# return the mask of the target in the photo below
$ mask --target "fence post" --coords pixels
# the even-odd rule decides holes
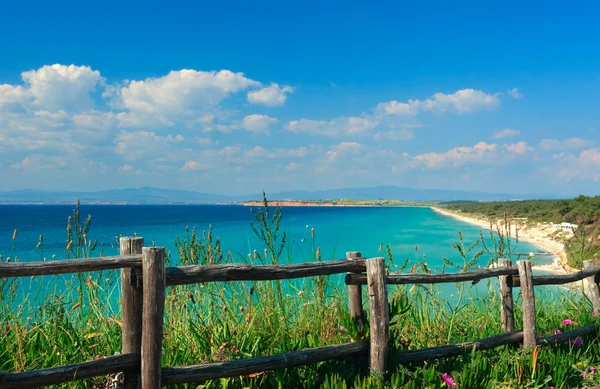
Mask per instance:
[[[371,373],[383,378],[385,376],[387,363],[389,335],[389,314],[388,297],[384,258],[380,257],[366,260],[368,290],[370,310],[370,365]]]
[[[364,316],[362,300],[362,285],[347,285],[348,294],[348,298],[350,315],[351,319],[357,323],[359,329],[359,333],[363,334],[364,324]],[[349,260],[359,260],[363,255],[359,252],[347,252],[345,257]]]
[[[503,332],[512,332],[515,330],[514,321],[513,300],[512,285],[512,276],[499,276],[501,305],[501,323]],[[513,262],[509,259],[498,259],[498,267],[511,267]]]
[[[593,304],[593,311],[596,316],[600,313],[600,289],[597,280],[598,275],[594,275],[587,278],[588,290],[588,294]],[[593,260],[583,260],[583,266],[584,270],[591,270],[598,269],[600,270]]]
[[[142,318],[142,308],[143,298],[141,280],[138,280],[135,269],[131,268],[121,268],[121,275],[122,305],[122,354],[134,353],[141,354]],[[141,254],[144,240],[140,237],[120,237],[120,255],[126,255]],[[124,372],[124,389],[137,389],[139,380],[139,373]]]
[[[142,251],[143,299],[142,335],[141,354],[141,377],[142,389],[159,389],[161,386],[161,367],[162,351],[163,329],[163,318],[164,314],[166,270],[165,269],[165,247],[144,247]]]
[[[516,262],[519,273],[520,285],[523,309],[523,348],[534,348],[536,345],[536,334],[535,311],[535,302],[534,289],[532,281],[532,264],[530,260],[521,260]]]

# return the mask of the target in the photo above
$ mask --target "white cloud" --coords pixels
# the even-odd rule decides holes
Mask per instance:
[[[497,144],[489,144],[485,142],[480,142],[472,147],[466,146],[456,147],[448,151],[439,153],[433,152],[423,154],[415,156],[413,160],[416,166],[423,165],[431,169],[436,169],[452,167],[457,167],[473,163],[482,164],[491,164],[504,163],[516,156],[525,154],[533,149],[524,142],[520,142],[513,144],[508,144],[501,147]]]
[[[363,146],[356,142],[342,142],[334,147],[326,153],[326,157],[328,162],[333,162],[337,160],[341,156],[353,153],[358,153]]]
[[[189,160],[191,161],[188,161],[182,166],[180,170],[184,172],[194,171],[201,170],[205,170],[211,167],[193,160]]]
[[[176,120],[202,120],[208,113],[215,114],[218,106],[224,99],[233,94],[251,87],[260,86],[259,82],[248,78],[242,73],[235,73],[228,70],[214,71],[209,72],[186,69],[177,71],[171,71],[168,75],[157,78],[150,78],[140,81],[132,80],[121,88],[111,93],[116,107],[120,107],[136,115],[141,123],[133,122],[137,124],[154,121],[156,117],[168,122]]]
[[[509,97],[510,96],[516,99],[520,99],[524,98],[524,94],[520,93],[518,89],[519,88],[515,88],[508,90]]]
[[[367,133],[371,130],[377,127],[380,122],[373,116],[364,114],[363,116],[357,117],[343,117],[328,121],[322,121],[306,119],[295,120],[288,122],[287,129],[292,132],[299,133],[305,133],[313,135],[320,135],[333,137],[347,135],[363,135]]]
[[[55,64],[51,66],[47,65],[37,70],[33,70],[22,73],[22,79],[27,85],[27,91],[33,98],[33,104],[43,109],[54,110],[59,110],[61,109],[69,111],[88,109],[94,105],[90,93],[94,91],[97,85],[104,83],[99,71],[93,70],[87,66],[63,65]]]
[[[33,98],[28,90],[21,86],[17,86],[8,84],[0,84],[0,110],[4,106],[8,106],[14,104],[20,105],[24,103],[28,100],[32,100]]]
[[[430,98],[425,100],[415,100],[411,99],[406,103],[392,101],[381,103],[377,106],[376,111],[388,115],[413,116],[423,112],[440,113],[451,112],[461,114],[465,114],[483,110],[488,110],[496,108],[501,103],[498,94],[489,94],[479,90],[469,89],[461,89],[452,94],[436,93]]]
[[[556,156],[558,163],[556,166],[545,170],[547,174],[554,178],[558,178],[562,180],[567,180],[578,179],[588,181],[600,181],[600,148],[591,148],[580,152],[578,156],[571,154],[566,154],[562,153]]]
[[[142,157],[151,158],[159,158],[163,156],[165,152],[165,147],[170,144],[184,142],[184,137],[180,134],[176,135],[160,136],[153,132],[145,131],[129,132],[125,131],[121,131],[117,136],[115,140],[115,145],[114,152],[119,155],[122,155],[125,160],[136,160]]]
[[[532,147],[528,146],[526,142],[521,141],[513,144],[508,144],[504,145],[505,149],[510,152],[517,154],[523,154],[527,152],[535,150]]]
[[[126,164],[124,165],[119,167],[118,170],[121,173],[126,173],[130,172],[134,169],[133,166],[129,165],[130,164]]]
[[[278,123],[279,121],[266,115],[251,114],[245,117],[242,122],[242,126],[245,130],[256,133],[260,133],[269,134],[271,126]]]
[[[505,129],[498,130],[494,133],[493,138],[496,139],[500,139],[509,137],[513,137],[519,135],[520,133],[519,131],[512,129],[507,128]]]
[[[572,150],[581,149],[592,146],[595,142],[591,140],[587,140],[578,138],[571,138],[562,140],[550,139],[543,139],[539,145],[541,149],[548,150]]]
[[[284,105],[287,100],[287,94],[293,93],[294,89],[289,86],[285,86],[281,87],[276,83],[271,83],[271,85],[256,91],[252,91],[248,93],[247,98],[250,103],[255,104],[262,104],[268,106],[280,106]]]

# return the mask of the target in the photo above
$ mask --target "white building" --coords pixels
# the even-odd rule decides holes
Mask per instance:
[[[576,224],[566,223],[568,222],[564,222],[560,224],[560,228],[563,230],[566,230],[573,231],[578,227]]]

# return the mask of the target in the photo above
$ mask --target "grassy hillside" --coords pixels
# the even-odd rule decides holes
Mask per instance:
[[[600,196],[588,197],[583,195],[573,199],[551,200],[535,200],[500,202],[478,202],[448,203],[444,206],[449,209],[458,210],[465,213],[484,215],[490,218],[503,218],[506,214],[510,218],[526,218],[531,223],[557,223],[566,222],[573,223],[579,226],[574,235],[566,244],[565,248],[570,265],[580,268],[583,260],[591,259],[600,255]]]

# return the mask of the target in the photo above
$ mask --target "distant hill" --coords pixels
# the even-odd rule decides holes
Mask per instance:
[[[215,203],[248,201],[261,199],[261,192],[253,195],[230,196],[190,191],[145,187],[132,189],[120,189],[92,192],[47,191],[27,190],[0,192],[0,203],[72,203],[78,199],[84,203],[130,203],[153,204],[188,203]],[[378,186],[374,187],[339,189],[316,191],[289,191],[266,194],[270,200],[327,200],[342,199],[375,200],[381,199],[392,200],[421,201],[433,201],[444,202],[461,200],[480,201],[507,200],[548,198],[557,198],[550,196],[516,195],[512,194],[423,189],[416,189],[393,186]]]

